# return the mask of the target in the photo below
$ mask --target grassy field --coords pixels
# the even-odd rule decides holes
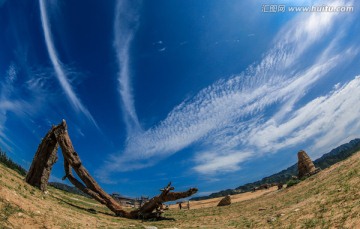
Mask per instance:
[[[225,207],[215,207],[219,199],[192,202],[190,210],[180,210],[173,206],[163,215],[170,220],[143,222],[139,220],[130,220],[116,217],[105,207],[92,200],[80,196],[67,193],[50,187],[48,193],[43,193],[24,182],[24,178],[0,164],[0,228],[150,228],[268,228],[360,228],[360,152],[354,156],[327,169],[290,188],[279,191],[275,188],[265,191],[260,191],[232,196],[233,204]]]

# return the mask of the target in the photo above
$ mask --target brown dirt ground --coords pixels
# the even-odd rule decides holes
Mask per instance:
[[[130,220],[116,217],[105,207],[92,200],[80,196],[67,193],[50,187],[48,193],[43,193],[24,182],[24,178],[0,164],[0,228],[145,228],[150,225],[159,228],[352,228],[356,229],[360,228],[360,151],[351,158],[322,171],[297,185],[290,188],[278,191],[276,187],[270,189],[236,195],[232,196],[232,202],[231,206],[215,207],[221,198],[199,201],[191,201],[191,210],[179,210],[176,205],[172,206],[163,216],[174,219],[150,222],[143,222],[139,220]],[[88,209],[95,209],[97,213],[91,213]]]
[[[240,202],[242,201],[254,199],[260,196],[273,192],[277,190],[277,187],[271,187],[271,188],[263,190],[259,190],[255,192],[249,192],[233,195],[231,195],[231,202],[234,203]],[[197,201],[190,201],[190,209],[196,209],[212,207],[218,206],[217,205],[223,197],[219,197],[217,198],[213,198],[205,200]],[[173,204],[168,206],[171,209],[177,209],[179,208],[178,204]],[[186,202],[182,207],[186,208]]]

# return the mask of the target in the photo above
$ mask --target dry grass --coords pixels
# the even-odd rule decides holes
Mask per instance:
[[[143,222],[136,220],[131,220],[114,217],[110,211],[96,202],[80,196],[66,193],[50,187],[48,194],[44,194],[38,190],[26,184],[21,176],[0,164],[0,228],[143,228],[150,225],[160,228],[355,228],[360,228],[360,152],[344,162],[339,163],[288,189],[278,191],[274,188],[270,190],[232,196],[233,203],[231,206],[219,207],[215,206],[219,200],[215,199],[196,202],[192,202],[190,210],[178,210],[175,206],[165,213],[165,217],[175,219],[153,222]],[[91,213],[88,209],[95,209],[97,214]]]

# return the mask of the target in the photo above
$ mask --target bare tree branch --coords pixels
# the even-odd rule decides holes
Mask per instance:
[[[60,145],[64,159],[64,165],[65,175],[62,179],[68,179],[73,185],[99,202],[105,205],[118,216],[135,219],[144,218],[159,218],[162,212],[159,210],[161,205],[166,202],[188,197],[199,191],[195,188],[192,188],[185,192],[171,192],[175,188],[171,186],[171,182],[164,188],[160,190],[161,194],[151,199],[138,209],[130,212],[124,211],[119,203],[103,190],[82,164],[79,156],[75,151],[67,131],[67,126],[64,119],[61,124],[51,128],[39,146],[26,179],[29,184],[39,187],[41,190],[45,190],[47,185],[52,166],[56,161],[57,157],[56,153],[59,145]],[[83,183],[77,180],[72,173],[72,168],[74,170]]]

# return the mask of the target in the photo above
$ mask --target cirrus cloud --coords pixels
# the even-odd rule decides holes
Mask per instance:
[[[343,100],[337,95],[345,92],[352,93],[349,88],[357,88],[357,78],[335,91],[328,94],[310,99],[307,103],[298,104],[307,95],[307,91],[317,86],[319,81],[332,75],[335,70],[358,55],[359,49],[356,44],[349,44],[341,49],[343,34],[351,23],[351,19],[342,14],[323,14],[313,13],[296,17],[281,29],[273,42],[274,47],[267,52],[259,63],[248,67],[243,73],[217,82],[203,89],[195,96],[183,102],[174,108],[165,118],[156,125],[129,138],[122,153],[112,155],[99,175],[104,177],[111,172],[132,170],[152,166],[160,160],[178,152],[188,147],[196,147],[194,158],[188,158],[194,162],[193,170],[202,174],[215,174],[219,172],[228,172],[240,169],[240,163],[254,157],[304,143],[315,137],[324,140],[323,144],[319,141],[313,148],[319,149],[323,146],[329,146],[329,141],[325,139],[330,128],[320,128],[325,123],[335,119],[332,115],[338,114],[332,108],[338,106]],[[332,122],[332,128],[341,130],[342,121]],[[349,109],[356,104],[354,98],[344,109]],[[319,102],[317,112],[312,107]],[[314,113],[307,115],[311,109]],[[354,121],[351,117],[349,123]],[[324,40],[324,35],[329,38]],[[329,117],[324,117],[324,112]]]

